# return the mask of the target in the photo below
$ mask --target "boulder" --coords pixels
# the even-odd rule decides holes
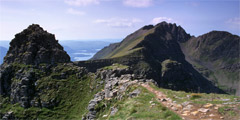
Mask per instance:
[[[137,89],[135,90],[129,94],[129,97],[133,98],[134,97],[138,96],[141,92],[139,89]]]
[[[204,113],[209,112],[209,109],[201,108],[199,108],[198,111]]]
[[[2,118],[2,120],[14,120],[15,118],[14,113],[13,115],[13,111],[10,111],[5,114],[4,115]]]
[[[115,107],[111,107],[110,109],[111,109],[110,115],[112,116],[116,114],[115,113],[119,110]]]

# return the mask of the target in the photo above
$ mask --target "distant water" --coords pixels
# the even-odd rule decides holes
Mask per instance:
[[[99,50],[100,49],[96,50],[95,52],[86,50],[82,50],[82,52],[79,52],[70,54],[71,60],[74,61],[80,61],[87,60],[93,57]]]
[[[71,58],[71,61],[80,61],[87,60],[91,58],[100,50],[106,46],[107,46],[111,43],[118,41],[120,41],[120,38],[119,40],[115,40],[101,41],[86,41],[62,40],[58,42],[64,47],[64,49],[68,54]],[[0,41],[0,47],[5,48],[7,49],[5,50],[1,50],[0,53],[0,65],[2,61],[4,56],[6,55],[6,51],[7,51],[9,47],[9,42],[11,41]]]
[[[88,60],[93,57],[96,53],[106,46],[107,46],[113,42],[108,41],[109,42],[103,41],[74,41],[70,40],[68,41],[60,41],[60,43],[64,48],[65,52],[66,50],[67,52],[71,58],[71,61],[81,61]],[[116,41],[112,41],[114,42]]]
[[[69,55],[71,59],[71,61],[81,61],[88,60],[94,56],[99,50],[102,50],[100,49],[96,49],[95,51],[89,50],[91,51],[86,50],[82,50],[79,52],[74,53],[76,52],[71,53],[73,52],[68,52],[67,50],[67,52]],[[4,63],[3,62],[3,59],[7,52],[7,51],[6,47],[4,50],[3,47],[0,47],[0,64]]]

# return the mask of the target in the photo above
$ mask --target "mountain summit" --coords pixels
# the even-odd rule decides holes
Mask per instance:
[[[239,43],[240,39],[239,36],[226,32],[220,31],[215,31],[196,37],[187,34],[183,28],[174,24],[162,22],[154,26],[152,25],[145,26],[126,37],[122,42],[109,45],[101,50],[92,58],[93,60],[100,59],[110,59],[125,64],[131,64],[135,73],[143,74],[148,78],[152,78],[158,82],[159,86],[178,90],[193,91],[210,91],[214,91],[216,90],[214,86],[216,86],[228,93],[240,95],[240,82],[238,73],[240,72],[239,63]],[[126,62],[126,58],[129,61],[135,61],[130,63]]]
[[[40,26],[36,24],[31,24],[28,28],[17,34],[16,34],[14,39],[10,42],[10,47],[8,52],[4,59],[4,63],[12,63],[17,62],[15,63],[31,64],[48,63],[69,62],[70,58],[68,54],[64,51],[62,46],[59,44],[54,35],[43,30]]]
[[[104,48],[94,55],[92,59],[101,59],[114,58],[123,56],[128,55],[135,52],[140,51],[147,48],[153,50],[152,53],[150,54],[154,54],[153,56],[160,53],[167,52],[174,52],[174,54],[179,53],[183,54],[179,51],[171,51],[175,49],[174,44],[171,43],[178,41],[182,42],[188,40],[190,37],[181,26],[177,26],[176,24],[169,24],[165,22],[161,22],[155,26],[151,25],[148,25],[141,28],[135,32],[129,35],[121,42],[116,44],[112,44],[109,46]],[[158,52],[153,52],[155,50],[160,50],[160,49],[164,51]],[[164,54],[168,56],[169,53]]]

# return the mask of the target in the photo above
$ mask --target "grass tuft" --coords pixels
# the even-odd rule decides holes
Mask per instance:
[[[119,69],[127,69],[129,66],[124,65],[116,63],[112,64],[111,66],[107,66],[102,69],[108,70]]]
[[[198,93],[193,93],[190,95],[190,99],[193,100],[197,99],[202,97],[202,95]]]

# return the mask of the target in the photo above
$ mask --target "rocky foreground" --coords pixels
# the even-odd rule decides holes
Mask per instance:
[[[149,106],[145,109],[152,109],[157,106],[155,102],[161,103],[165,107],[173,112],[181,117],[176,119],[180,119],[190,120],[195,119],[210,119],[214,120],[229,119],[239,119],[240,117],[238,114],[240,111],[239,106],[240,108],[240,98],[236,97],[229,99],[225,99],[220,95],[216,95],[212,94],[212,95],[196,93],[189,93],[179,92],[184,95],[180,97],[179,94],[173,94],[169,95],[165,94],[166,90],[164,92],[156,87],[157,83],[153,80],[143,79],[137,79],[135,75],[130,73],[129,69],[122,69],[116,66],[116,69],[99,69],[96,73],[96,75],[105,80],[105,85],[103,90],[94,95],[94,99],[89,102],[88,109],[89,110],[87,115],[82,118],[85,119],[109,119],[113,118],[117,113],[121,107],[118,104],[113,102],[114,106],[108,106],[107,103],[111,101],[123,101],[127,98],[128,100],[133,98],[137,98],[141,94],[147,94],[142,91],[143,88],[149,92],[154,94],[154,95],[149,102]],[[205,100],[202,104],[197,102],[206,98],[204,97],[210,97],[212,100]],[[136,88],[127,93],[129,87],[134,87]],[[129,118],[135,118],[131,115],[125,118]],[[114,63],[111,67],[115,67]],[[139,110],[136,108],[136,112]],[[104,112],[108,110],[110,112]]]

